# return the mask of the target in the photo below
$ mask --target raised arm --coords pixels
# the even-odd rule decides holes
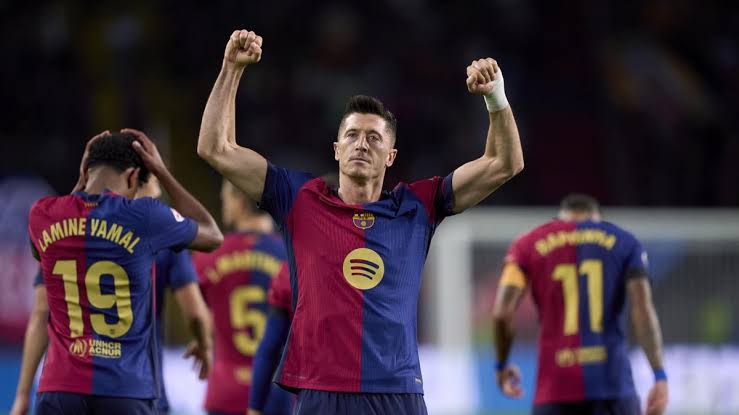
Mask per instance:
[[[134,149],[141,157],[146,166],[157,178],[170,197],[172,206],[185,216],[195,221],[198,226],[196,237],[190,244],[190,248],[201,251],[212,251],[219,247],[223,241],[223,236],[215,220],[202,204],[181,185],[166,167],[155,145],[143,132],[132,129],[123,129],[122,132],[133,135],[136,139],[133,144]]]
[[[49,311],[46,293],[46,289],[43,284],[39,284],[34,289],[34,301],[29,321],[26,330],[24,341],[21,369],[19,376],[15,399],[10,415],[26,415],[29,411],[30,394],[35,374],[48,345],[48,335],[47,328]]]
[[[241,77],[247,66],[259,62],[261,55],[262,38],[253,32],[242,30],[233,32],[225,49],[223,65],[207,102],[202,118],[197,150],[198,155],[236,186],[247,194],[252,200],[261,200],[267,169],[267,163],[264,157],[252,150],[237,145],[235,135],[235,99]]]
[[[663,413],[666,407],[668,399],[668,387],[662,359],[662,336],[659,321],[652,301],[650,284],[647,278],[631,278],[627,284],[627,293],[630,305],[630,315],[635,332],[637,340],[644,351],[655,375],[655,383],[648,396],[646,414],[651,415],[659,415]]]
[[[458,213],[476,205],[487,197],[503,184],[522,170],[524,166],[523,155],[518,131],[512,111],[505,96],[503,75],[495,60],[488,58],[474,61],[467,68],[467,86],[470,93],[484,96],[489,115],[489,126],[483,155],[479,158],[462,165],[454,171],[452,183],[455,201],[454,212]]]

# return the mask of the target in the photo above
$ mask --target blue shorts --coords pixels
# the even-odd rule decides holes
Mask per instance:
[[[626,398],[603,400],[592,400],[577,402],[543,404],[534,406],[533,415],[641,415],[639,398],[635,397]]]
[[[406,393],[391,394],[373,393],[347,393],[333,392],[305,389],[299,391],[294,415],[312,415],[316,414],[327,415],[353,415],[357,414],[368,415],[398,414],[411,415],[427,415],[427,411],[422,394]]]
[[[154,401],[141,399],[97,396],[63,392],[41,392],[36,402],[35,411],[35,415],[155,415]]]

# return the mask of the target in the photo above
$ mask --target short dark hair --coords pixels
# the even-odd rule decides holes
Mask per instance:
[[[574,193],[568,195],[563,198],[560,204],[560,210],[597,213],[600,212],[600,206],[598,201],[594,197],[584,194]]]
[[[90,149],[89,156],[86,167],[89,169],[98,166],[105,166],[110,167],[119,172],[123,172],[127,169],[132,167],[140,169],[138,179],[140,185],[148,181],[150,172],[144,164],[142,159],[134,149],[132,144],[135,140],[134,136],[130,134],[120,133],[112,133],[111,135],[102,137],[93,143]]]
[[[385,108],[385,105],[378,99],[374,97],[363,95],[355,95],[350,98],[346,105],[340,124],[342,124],[348,116],[354,113],[369,114],[377,115],[384,119],[386,122],[388,130],[392,133],[393,138],[397,143],[397,120],[394,114]]]

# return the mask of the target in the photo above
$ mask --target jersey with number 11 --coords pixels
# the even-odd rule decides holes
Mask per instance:
[[[156,353],[153,292],[154,259],[157,252],[164,249],[178,250],[187,247],[196,235],[197,225],[174,210],[151,198],[133,200],[108,192],[94,196],[80,192],[71,195],[41,199],[30,209],[29,232],[33,247],[39,255],[44,284],[46,288],[50,313],[48,329],[49,345],[39,385],[39,392],[67,392],[90,395],[144,399],[152,399],[157,396],[158,384]]]
[[[501,284],[529,287],[538,312],[541,326],[536,399],[535,404],[632,397],[635,393],[627,352],[625,325],[626,282],[630,278],[642,278],[647,276],[646,254],[634,236],[611,223],[590,221],[572,222],[554,220],[535,229],[516,240],[508,252]]]

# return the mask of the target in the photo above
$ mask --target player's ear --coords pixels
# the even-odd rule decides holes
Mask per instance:
[[[135,194],[138,189],[139,180],[140,168],[129,167],[131,168],[126,169],[125,173],[127,180],[127,186],[128,190]]]
[[[333,145],[335,160],[339,160],[338,146],[338,142],[334,142]]]
[[[392,166],[397,155],[397,149],[393,148],[388,154],[388,157],[386,163],[385,162],[387,168]]]

